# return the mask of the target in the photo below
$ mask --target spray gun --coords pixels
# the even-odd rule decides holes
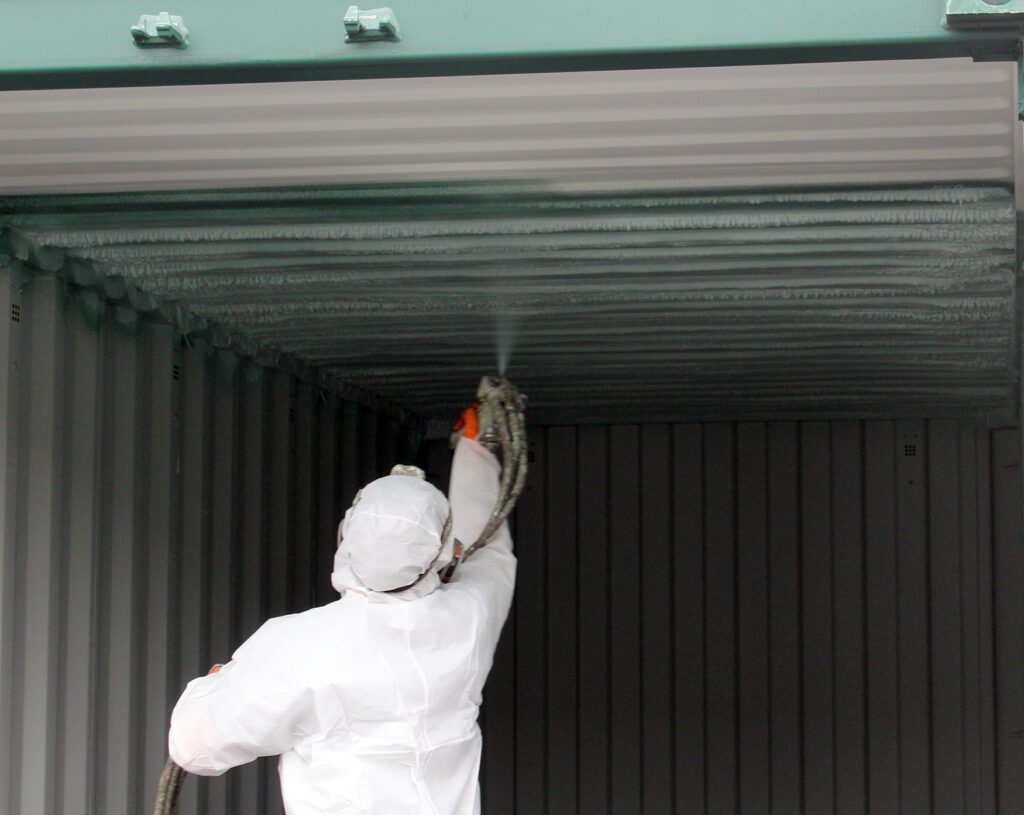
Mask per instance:
[[[485,375],[481,380],[477,389],[478,411],[483,432],[478,440],[492,451],[502,448],[503,431],[505,427],[502,419],[522,418],[524,414],[527,398],[520,394],[516,386],[504,377]],[[509,438],[514,427],[509,426]]]
[[[525,413],[527,398],[505,377],[485,375],[481,380],[477,392],[482,432],[479,441],[494,452],[500,451],[502,462],[502,472],[498,500],[492,515],[477,540],[466,551],[464,558],[468,558],[474,551],[487,543],[511,512],[525,484],[528,468],[528,449],[525,426]]]

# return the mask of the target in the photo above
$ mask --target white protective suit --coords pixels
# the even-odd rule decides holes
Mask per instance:
[[[345,519],[331,582],[343,597],[327,605],[267,621],[217,673],[191,681],[173,711],[168,745],[172,759],[190,773],[215,776],[258,757],[278,754],[283,799],[287,815],[468,815],[479,812],[478,772],[482,740],[477,720],[482,691],[512,598],[516,563],[507,524],[488,545],[459,567],[452,582],[441,586],[435,571],[450,559],[447,551],[437,556],[448,507],[442,494],[426,482],[407,476],[390,476],[368,485]],[[492,454],[474,440],[461,439],[455,452],[450,488],[454,533],[468,547],[481,531],[497,499],[500,468]],[[373,590],[366,584],[408,586],[428,565],[431,573],[408,590],[389,594]],[[388,563],[399,569],[388,579]],[[394,489],[402,500],[388,501]]]

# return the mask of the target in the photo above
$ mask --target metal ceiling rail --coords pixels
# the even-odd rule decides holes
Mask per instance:
[[[143,25],[140,15],[161,10],[125,0],[104,0],[100,4],[55,0],[45,3],[19,3],[13,13],[8,5],[0,25],[0,89],[24,89],[399,77],[945,57],[1010,60],[1018,58],[1020,0],[949,0],[949,18],[944,0],[789,0],[772,3],[750,0],[715,3],[673,0],[650,0],[641,5],[574,0],[467,3],[462,0],[435,0],[431,3],[394,1],[393,12],[401,21],[401,38],[362,42],[345,27],[346,4],[328,4],[318,0],[176,1],[166,9],[188,24],[187,46],[175,32],[168,46],[150,47],[163,39],[131,31],[137,25],[155,35],[155,19]],[[974,9],[981,26],[960,29],[961,12]]]
[[[309,185],[473,181],[522,185],[527,181],[564,192],[719,189],[955,182],[1013,183],[1016,73],[1010,63],[976,63],[964,58],[945,60],[897,60],[869,62],[397,79],[188,86],[63,89],[0,93],[0,194]]]

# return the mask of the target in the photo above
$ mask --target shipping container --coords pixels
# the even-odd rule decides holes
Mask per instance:
[[[513,516],[519,584],[481,707],[483,815],[1024,813],[1024,532],[1021,508],[1021,205],[1024,200],[1018,64],[1024,0],[942,0],[607,4],[396,4],[387,25],[366,10],[315,2],[177,3],[163,21],[119,0],[95,4],[6,4],[0,20],[0,814],[127,815],[150,811],[164,761],[169,713],[187,681],[228,657],[265,619],[329,602],[336,527],[359,487],[401,463],[417,463],[442,487],[451,463],[446,434],[484,374],[503,370],[529,396],[530,480]],[[181,815],[282,814],[275,760],[265,758],[215,779],[187,778],[177,810]]]

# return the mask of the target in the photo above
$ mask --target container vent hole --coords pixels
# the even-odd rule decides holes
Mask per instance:
[[[917,453],[917,444],[905,444],[904,447],[904,456],[909,458],[910,457],[916,457]]]
[[[12,322],[16,323],[20,323],[21,315],[21,308],[20,304],[12,304],[11,311],[11,318]]]
[[[288,413],[289,421],[294,423],[296,419],[296,410],[294,406],[290,406]]]
[[[181,366],[175,363],[172,367],[172,375],[173,381],[177,382],[180,381],[181,371]]]

